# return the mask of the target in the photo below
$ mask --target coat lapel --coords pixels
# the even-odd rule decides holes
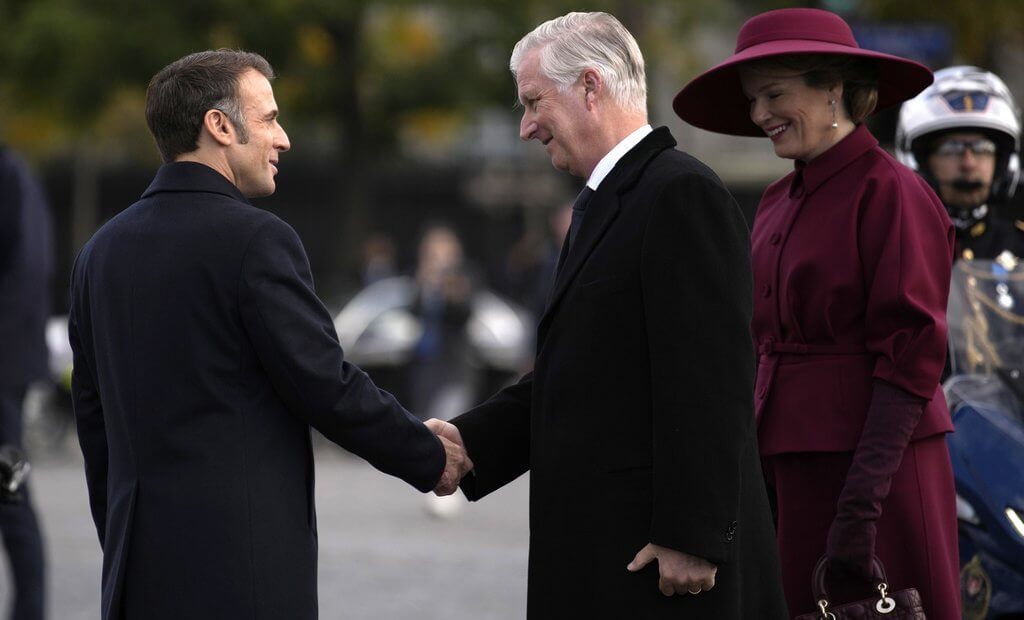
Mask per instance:
[[[621,195],[635,184],[644,168],[653,157],[665,149],[674,147],[676,143],[667,128],[662,127],[655,130],[623,156],[599,186],[589,203],[575,242],[568,253],[554,283],[538,328],[541,340],[546,330],[546,326],[562,298],[596,246],[605,234],[619,213]]]

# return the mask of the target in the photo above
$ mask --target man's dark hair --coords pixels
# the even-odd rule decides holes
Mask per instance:
[[[230,119],[243,144],[249,140],[239,94],[239,77],[250,69],[258,71],[269,80],[275,77],[271,65],[259,54],[234,50],[220,49],[190,54],[168,65],[153,77],[147,89],[146,120],[164,161],[170,162],[180,155],[198,149],[198,137],[206,112],[211,109],[219,109]]]

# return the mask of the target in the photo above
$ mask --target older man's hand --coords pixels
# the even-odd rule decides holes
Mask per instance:
[[[653,560],[657,559],[660,573],[659,590],[666,596],[672,596],[676,594],[689,594],[694,595],[714,588],[717,567],[704,559],[650,543],[641,549],[627,568],[630,572],[637,572]]]
[[[464,443],[462,439],[461,434],[456,426],[448,422],[435,418],[431,418],[424,423],[434,434],[455,443],[464,448]]]
[[[456,491],[461,480],[473,468],[473,464],[465,451],[459,431],[455,426],[437,419],[431,419],[426,422],[427,427],[439,437],[446,452],[446,465],[440,480],[434,491],[439,496],[450,495]]]

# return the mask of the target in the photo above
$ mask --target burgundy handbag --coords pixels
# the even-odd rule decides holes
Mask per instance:
[[[825,576],[827,565],[827,558],[823,556],[817,563],[813,572],[811,586],[818,607],[816,611],[799,615],[795,620],[926,620],[919,592],[913,588],[890,593],[883,566],[877,558],[873,558],[873,580],[878,593],[877,597],[832,607],[825,586]]]

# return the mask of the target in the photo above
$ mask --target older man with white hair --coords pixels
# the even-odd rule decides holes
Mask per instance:
[[[451,423],[428,422],[437,433],[464,444],[476,468],[461,484],[469,499],[478,500],[530,470],[531,476],[528,618],[786,618],[771,521],[753,429],[753,354],[749,328],[752,302],[748,228],[734,200],[711,169],[681,151],[666,128],[652,129],[647,120],[644,60],[634,38],[614,17],[603,13],[571,13],[540,25],[515,46],[510,63],[523,109],[521,139],[541,142],[555,167],[587,180],[577,199],[554,285],[538,329],[535,371]]]

